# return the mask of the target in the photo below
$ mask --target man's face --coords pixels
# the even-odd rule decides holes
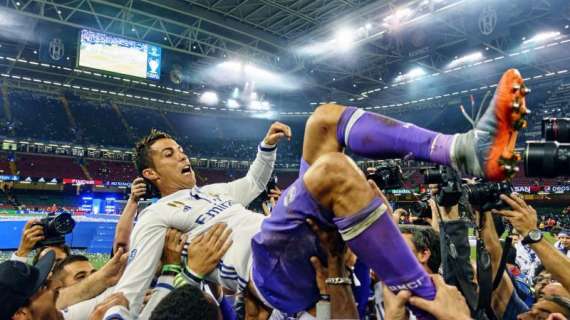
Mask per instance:
[[[416,257],[418,261],[428,273],[433,273],[433,271],[428,267],[427,263],[429,259],[430,255],[429,249],[423,252],[418,251],[412,240],[413,239],[413,235],[412,234],[404,233],[403,235],[406,243]]]
[[[64,287],[68,287],[75,284],[80,282],[88,276],[96,271],[90,262],[86,261],[76,261],[65,266],[63,271],[65,275],[61,280]]]
[[[195,174],[191,167],[190,162],[183,150],[181,146],[176,143],[173,139],[160,139],[153,144],[150,149],[150,153],[153,165],[153,168],[146,168],[143,172],[144,177],[154,182],[163,196],[185,189],[193,188],[196,184]]]
[[[560,241],[561,245],[568,249],[570,249],[570,236],[563,234],[565,235],[559,235],[558,238]]]
[[[564,314],[566,311],[556,303],[546,300],[542,299],[535,303],[529,311],[524,313],[517,316],[517,320],[546,320],[551,313],[559,313]]]
[[[537,298],[541,298],[544,295],[543,290],[547,285],[553,282],[552,277],[552,276],[549,272],[545,271],[543,271],[536,277],[534,287],[534,291]]]
[[[59,289],[50,289],[46,286],[38,291],[31,299],[31,303],[17,312],[13,318],[19,320],[60,320],[64,319],[62,314],[56,309],[56,301],[59,294]]]

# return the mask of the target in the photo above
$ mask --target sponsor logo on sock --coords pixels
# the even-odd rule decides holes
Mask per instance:
[[[288,207],[291,202],[295,199],[296,194],[296,190],[295,186],[291,186],[286,195],[285,194],[284,203],[285,207]]]
[[[417,289],[417,288],[421,287],[423,283],[421,278],[407,283],[406,283],[395,285],[389,285],[388,288],[392,291],[411,290]]]

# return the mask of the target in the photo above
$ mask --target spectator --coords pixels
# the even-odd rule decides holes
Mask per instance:
[[[61,283],[63,287],[68,287],[80,282],[95,272],[96,270],[89,261],[89,259],[82,255],[70,255],[59,263],[56,264],[54,268],[52,273],[51,280],[57,281]]]
[[[51,271],[55,261],[55,254],[52,252],[48,252],[33,266],[28,265],[19,261],[7,261],[0,264],[0,301],[2,301],[2,306],[0,309],[0,319],[7,319],[18,320],[31,319],[54,320],[63,319],[62,315],[56,308],[55,303],[58,293],[58,289],[57,285],[47,286],[48,276]]]
[[[198,288],[190,285],[185,285],[168,294],[154,310],[151,316],[150,320],[180,320],[184,319],[191,320],[213,320],[222,319],[222,315],[213,298]]]
[[[559,251],[565,255],[570,257],[570,229],[563,229],[558,233],[557,237],[557,241],[558,240],[554,245]]]

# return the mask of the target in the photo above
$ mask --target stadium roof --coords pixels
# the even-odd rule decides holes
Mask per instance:
[[[199,106],[198,98],[205,90],[215,90],[228,97],[236,85],[220,85],[215,78],[201,77],[203,71],[227,61],[243,61],[282,77],[283,81],[291,82],[293,89],[259,89],[278,111],[284,113],[310,112],[321,102],[333,101],[381,109],[410,109],[414,106],[436,104],[445,99],[490,90],[502,71],[514,65],[531,81],[542,82],[568,77],[569,64],[570,2],[562,0],[482,0],[413,0],[409,1],[335,0],[110,0],[8,0],[0,2],[0,72],[12,86],[30,87],[52,93],[54,83],[69,85],[63,90],[73,90],[91,98],[108,99],[110,90],[117,93],[110,98],[126,103],[138,96],[141,104],[157,104],[180,110]],[[163,62],[167,81],[175,61],[184,66],[183,83],[177,84],[137,80],[127,77],[96,76],[95,72],[68,66],[42,66],[39,52],[49,30],[73,37],[83,28],[158,45],[170,54],[171,60]],[[539,33],[550,35],[543,38],[532,38]]]

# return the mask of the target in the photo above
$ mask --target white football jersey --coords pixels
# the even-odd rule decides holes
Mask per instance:
[[[166,234],[168,228],[174,228],[189,234],[189,241],[219,222],[225,222],[232,231],[233,244],[223,257],[217,269],[206,277],[207,279],[234,291],[241,291],[248,282],[251,263],[251,239],[260,229],[264,216],[250,211],[244,208],[264,190],[272,174],[276,157],[276,150],[264,151],[260,148],[256,157],[245,177],[228,183],[215,184],[183,190],[162,198],[141,213],[131,235],[129,261],[126,269],[116,288],[116,292],[122,292],[129,301],[131,312],[136,315],[140,311],[145,290],[149,287],[160,261]]]

